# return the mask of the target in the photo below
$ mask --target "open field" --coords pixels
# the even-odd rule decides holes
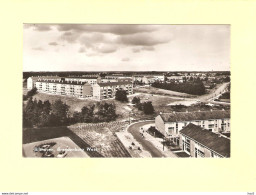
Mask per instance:
[[[75,97],[64,96],[58,95],[54,95],[42,93],[38,93],[32,97],[35,99],[43,101],[49,100],[51,103],[59,99],[60,99],[68,105],[70,106],[70,112],[71,114],[75,112],[75,111],[79,111],[80,112],[83,106],[87,106],[98,102],[98,101],[90,99],[79,99]],[[122,119],[128,120],[129,116],[129,112],[131,112],[135,113],[136,119],[144,119],[149,117],[148,115],[144,115],[144,113],[135,108],[131,105],[127,103],[123,103],[115,100],[113,99],[109,99],[107,100],[103,100],[100,102],[114,103],[116,106],[116,112],[118,116],[117,120],[124,120]],[[177,100],[167,96],[162,96],[145,94],[141,94],[135,95],[135,96],[140,97],[141,101],[152,101],[152,103],[155,109],[156,113],[163,112],[166,108],[166,104],[171,102],[178,101]],[[134,96],[130,96],[132,97],[128,97],[128,98],[130,102],[132,100]]]
[[[24,157],[42,157],[42,152],[39,151],[35,152],[35,146],[38,150],[40,145],[46,145],[50,143],[57,143],[51,147],[50,150],[52,150],[52,154],[53,154],[56,158],[59,152],[58,149],[66,149],[71,151],[67,151],[65,158],[76,157],[84,157],[82,158],[90,157],[69,138],[67,137],[59,137],[61,138],[57,138],[40,141],[26,144],[23,145],[23,153]]]
[[[134,92],[137,93],[144,93],[160,95],[172,96],[183,97],[196,97],[196,96],[184,93],[168,90],[162,89],[157,88],[149,86],[150,87],[146,87],[134,88]]]

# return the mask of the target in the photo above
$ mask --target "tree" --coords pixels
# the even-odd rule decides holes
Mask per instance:
[[[108,103],[104,102],[105,103],[100,103],[98,110],[98,112],[96,114],[96,120],[100,121],[101,122],[108,122],[116,119],[117,115],[116,114],[116,108],[115,104]]]
[[[69,107],[69,106],[64,103],[59,99],[57,100],[52,104],[51,121],[52,122],[56,125],[59,124],[59,125],[64,124],[67,122]],[[52,121],[55,120],[57,121]]]
[[[128,102],[127,94],[125,90],[121,89],[119,90],[117,90],[115,95],[115,99],[122,102]]]
[[[33,88],[29,91],[27,93],[27,97],[31,97],[35,95],[37,92],[37,88],[35,87]]]
[[[149,102],[144,102],[143,109],[144,113],[147,114],[153,114],[154,113],[154,109],[151,101],[147,101]]]
[[[93,106],[86,106],[88,107],[84,106],[82,109],[81,114],[81,118],[82,122],[89,122],[87,123],[93,122],[93,117],[95,105],[91,105]]]
[[[135,104],[136,105],[140,103],[140,98],[135,96],[132,100],[132,104]]]

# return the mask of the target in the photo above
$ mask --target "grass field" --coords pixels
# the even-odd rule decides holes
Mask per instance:
[[[173,91],[162,89],[156,88],[149,86],[150,87],[146,87],[134,88],[134,92],[137,93],[143,93],[162,95],[168,96],[185,97],[196,97],[194,96],[189,94]]]
[[[98,101],[90,99],[79,99],[74,97],[55,95],[48,94],[42,93],[38,93],[32,97],[35,99],[43,101],[49,100],[51,103],[59,99],[60,99],[68,105],[70,106],[70,112],[71,114],[75,112],[76,111],[81,111],[82,106],[87,106],[98,102]],[[109,99],[107,100],[103,100],[100,102],[114,103],[116,106],[116,112],[118,116],[117,120],[122,120],[124,119],[128,120],[129,116],[129,112],[132,112],[131,111],[136,114],[133,116],[137,118],[135,119],[143,119],[151,117],[145,114],[127,103],[123,103],[115,100],[113,99]],[[157,113],[167,111],[169,110],[167,104],[176,101],[178,101],[167,96],[161,96],[146,94],[138,94],[137,97],[140,97],[141,101],[152,101],[152,103],[156,112]],[[128,98],[130,102],[134,96]],[[154,116],[152,115],[151,119]]]

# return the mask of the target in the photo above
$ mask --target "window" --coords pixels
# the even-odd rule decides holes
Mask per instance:
[[[190,140],[187,138],[185,138],[185,151],[186,151],[190,153]]]
[[[204,158],[205,156],[204,152],[197,148],[195,148],[195,157],[199,157]]]
[[[208,128],[214,128],[214,124],[210,124],[209,123]]]
[[[168,127],[168,132],[171,134],[175,133],[174,132],[174,127]]]

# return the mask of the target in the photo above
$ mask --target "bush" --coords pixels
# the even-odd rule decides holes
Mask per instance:
[[[135,96],[132,100],[132,104],[136,104],[136,105],[140,103],[140,98]]]
[[[121,90],[117,90],[115,95],[115,99],[122,102],[128,102],[127,94],[125,90],[119,89]]]

